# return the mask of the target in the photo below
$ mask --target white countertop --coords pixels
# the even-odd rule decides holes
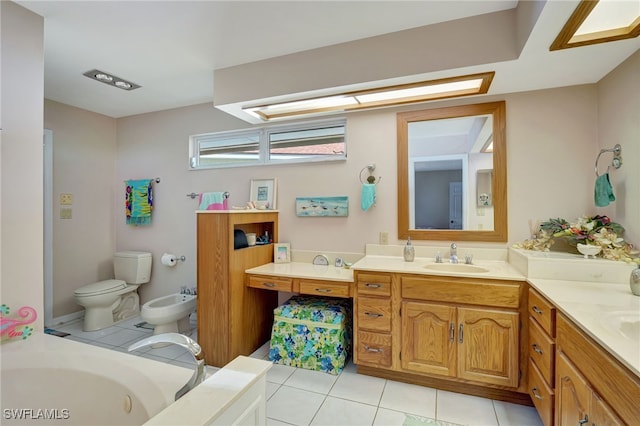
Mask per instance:
[[[352,269],[340,268],[329,265],[315,265],[311,263],[294,262],[288,263],[271,263],[245,270],[245,272],[249,274],[271,276],[280,276],[292,278],[315,279],[320,280],[346,282],[354,282],[353,273]]]
[[[424,267],[435,263],[433,258],[426,258],[416,257],[413,262],[406,262],[403,257],[396,256],[374,255],[367,255],[351,266],[351,269],[363,271],[404,273],[413,274],[424,274],[442,276],[452,276],[469,277],[491,279],[516,280],[523,281],[527,278],[506,261],[494,260],[474,260],[473,265],[480,266],[488,269],[488,272],[453,272],[428,269]],[[442,261],[446,263],[446,259]]]
[[[568,317],[587,334],[599,343],[608,352],[640,377],[640,328],[637,335],[626,336],[608,324],[610,317],[622,312],[640,313],[640,297],[632,295],[629,284],[605,283],[543,279],[529,279],[530,284],[553,303],[558,309]]]

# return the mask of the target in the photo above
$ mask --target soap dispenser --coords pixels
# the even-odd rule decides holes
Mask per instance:
[[[405,261],[410,262],[414,261],[415,255],[415,250],[411,243],[411,240],[409,236],[406,244],[404,248],[404,259]]]
[[[630,278],[630,287],[633,295],[640,296],[640,265],[638,265],[637,268],[632,271]],[[406,259],[406,254],[405,257]]]

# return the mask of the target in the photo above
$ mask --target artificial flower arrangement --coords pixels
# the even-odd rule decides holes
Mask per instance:
[[[612,222],[609,217],[600,215],[580,217],[574,224],[560,218],[552,219],[541,223],[532,238],[516,244],[513,247],[531,250],[548,251],[553,244],[555,239],[565,239],[569,245],[574,247],[578,244],[587,244],[601,247],[600,257],[612,260],[640,263],[639,251],[634,249],[633,245],[623,240],[624,228],[620,224]]]

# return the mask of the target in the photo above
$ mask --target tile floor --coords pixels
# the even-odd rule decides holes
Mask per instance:
[[[435,424],[422,422],[426,419],[437,419],[440,425],[458,424],[473,426],[538,426],[542,424],[534,408],[413,385],[357,374],[355,364],[349,363],[341,374],[337,376],[275,364],[267,375],[267,425],[325,425],[329,426],[372,425]],[[82,319],[53,327],[55,330],[70,333],[66,338],[126,353],[129,345],[152,334],[152,330],[136,327],[142,320],[137,317],[103,330],[92,332],[82,332]],[[189,368],[193,365],[191,355],[177,345],[156,349],[146,348],[133,353],[139,356]],[[263,359],[268,359],[268,342],[251,356]],[[198,340],[194,330],[191,337]],[[211,372],[218,370],[209,366]]]

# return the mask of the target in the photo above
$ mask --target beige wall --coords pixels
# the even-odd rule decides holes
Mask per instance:
[[[280,241],[289,241],[294,249],[326,251],[363,252],[366,243],[377,243],[379,231],[389,232],[391,244],[403,243],[397,240],[396,189],[396,113],[402,109],[388,109],[348,114],[348,161],[336,163],[268,166],[198,171],[188,171],[188,137],[193,134],[234,129],[249,125],[214,109],[210,103],[118,119],[116,162],[112,184],[112,217],[103,223],[107,227],[114,223],[116,250],[148,250],[154,254],[152,282],[140,288],[142,302],[176,291],[183,285],[195,286],[195,211],[198,203],[185,195],[192,192],[226,190],[231,193],[230,205],[243,205],[248,198],[250,179],[278,177],[278,208],[281,212]],[[430,108],[473,102],[484,102],[505,99],[507,103],[508,187],[509,207],[509,243],[529,237],[528,220],[546,220],[552,217],[575,218],[583,214],[596,214],[593,199],[593,164],[598,151],[599,117],[602,113],[601,91],[597,84],[436,103],[411,108]],[[153,224],[148,227],[133,227],[125,225],[123,199],[126,178],[161,178],[160,183],[154,185],[155,205]],[[295,216],[295,196],[324,196],[349,195],[350,212],[347,218],[300,218]],[[376,163],[376,176],[383,176],[378,188],[378,204],[367,212],[361,212],[359,171],[369,163]],[[160,265],[158,260],[164,251],[186,256],[187,261],[171,268]],[[607,77],[613,81],[628,79],[633,67],[625,65],[620,71]],[[506,248],[509,244],[458,242],[461,247],[493,246]],[[628,185],[626,200],[639,200],[638,187]],[[613,113],[608,123],[613,128],[626,125]],[[631,152],[627,152],[622,170],[634,168]],[[630,235],[638,235],[638,224],[625,223]],[[625,92],[614,95],[615,103],[627,102]],[[72,300],[72,292],[55,298]],[[77,287],[86,284],[84,279],[69,285]],[[416,244],[447,244],[442,242],[416,242]],[[83,139],[73,135],[74,144]]]
[[[619,170],[611,168],[610,177],[616,198],[616,202],[605,208],[597,209],[598,213],[606,214],[620,222],[626,227],[625,238],[640,246],[640,51],[638,51],[609,74],[598,85],[598,133],[599,145],[593,154],[595,158],[600,149],[610,149],[616,144],[620,144],[622,148],[623,165]],[[603,173],[606,169],[606,165],[611,163],[612,153],[606,153],[601,156],[599,171]],[[595,180],[595,172],[590,178]]]
[[[53,318],[79,310],[71,295],[79,286],[113,277],[112,256],[115,248],[114,209],[114,181],[116,157],[116,123],[115,119],[52,101],[45,100],[44,127],[53,131],[53,280],[55,290],[53,294]],[[73,195],[73,204],[69,206],[72,210],[72,219],[61,219],[59,195],[63,193]]]
[[[339,163],[270,166],[200,171],[188,171],[188,135],[200,132],[225,130],[241,124],[207,104],[126,118],[118,120],[118,163],[115,181],[117,192],[122,190],[122,181],[128,178],[160,177],[162,182],[155,186],[155,212],[152,227],[131,228],[124,224],[124,211],[116,205],[117,249],[139,249],[152,251],[156,260],[166,251],[187,256],[187,261],[171,269],[158,264],[154,264],[151,284],[141,287],[144,301],[179,289],[181,285],[195,285],[195,210],[198,204],[185,196],[191,192],[226,190],[231,192],[231,205],[243,205],[249,196],[249,183],[252,178],[278,178],[278,208],[280,212],[280,240],[291,242],[292,248],[323,251],[363,252],[366,243],[377,243],[380,230],[390,232],[390,244],[401,243],[397,240],[396,185],[396,108],[348,114],[348,161]],[[509,217],[510,243],[529,236],[528,221],[560,216],[572,218],[592,210],[591,164],[597,144],[597,90],[595,84],[557,89],[507,95],[507,114]],[[349,195],[350,211],[347,218],[305,218],[295,217],[295,196],[324,196]],[[383,176],[378,188],[377,205],[366,212],[361,212],[359,171],[369,163],[376,163],[376,176]],[[420,108],[475,102],[467,99],[428,105]],[[461,242],[460,246],[478,246],[483,244]],[[482,102],[500,98],[486,97],[477,99]],[[444,244],[436,242],[417,242],[417,244]]]
[[[2,79],[1,102],[1,206],[0,234],[1,238],[0,265],[0,301],[11,308],[11,314],[15,315],[21,306],[30,305],[40,314],[35,328],[41,330],[43,325],[43,168],[43,101],[44,97],[43,60],[43,18],[11,2],[1,1],[0,5],[1,71]]]

